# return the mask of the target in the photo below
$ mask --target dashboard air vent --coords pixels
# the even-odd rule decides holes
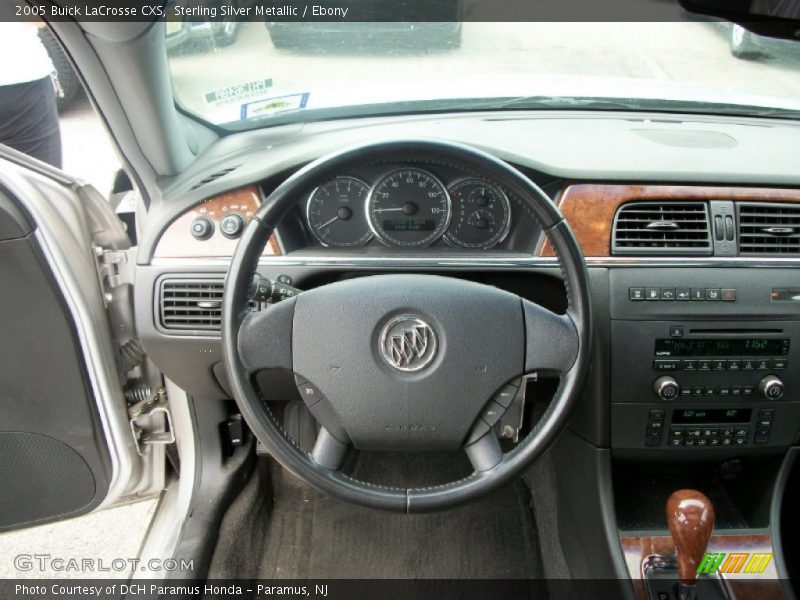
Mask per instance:
[[[220,178],[232,172],[238,168],[238,165],[233,167],[229,167],[213,173],[207,176],[198,182],[189,189],[195,190]]]
[[[712,245],[707,204],[703,202],[633,202],[624,205],[618,210],[614,222],[612,238],[612,250],[614,254],[708,255],[712,253]]]
[[[761,255],[765,254],[782,255],[800,255],[800,204],[782,204],[738,203],[739,252],[743,255]]]
[[[164,330],[197,331],[219,331],[221,327],[222,305],[224,286],[224,279],[172,279],[162,281],[160,286],[159,303],[160,324]]]

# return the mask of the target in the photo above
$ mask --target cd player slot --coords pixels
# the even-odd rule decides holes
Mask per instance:
[[[688,330],[690,334],[703,335],[760,335],[783,334],[785,330],[781,329],[748,329],[740,328],[732,329],[728,328],[724,329],[692,328]]]

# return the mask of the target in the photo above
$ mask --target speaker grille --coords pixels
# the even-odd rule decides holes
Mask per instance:
[[[51,437],[27,432],[0,432],[0,513],[0,527],[28,523],[76,512],[90,504],[94,498],[96,491],[95,480],[87,464],[79,454],[69,446]]]

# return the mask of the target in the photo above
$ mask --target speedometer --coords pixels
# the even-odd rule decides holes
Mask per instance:
[[[420,169],[408,168],[390,173],[377,182],[371,193],[367,206],[367,211],[370,225],[380,240],[389,245],[400,246],[423,246],[431,243],[440,237],[447,228],[450,220],[450,199],[444,185],[432,174]]]
[[[509,199],[500,189],[480,179],[469,179],[458,183],[450,188],[453,218],[445,239],[466,248],[489,248],[503,241],[510,228],[511,214]]]
[[[345,247],[363,245],[373,237],[367,223],[363,208],[369,189],[365,183],[358,179],[348,176],[340,176],[316,188],[309,198],[307,209],[307,218],[310,229],[320,242],[327,246]]]

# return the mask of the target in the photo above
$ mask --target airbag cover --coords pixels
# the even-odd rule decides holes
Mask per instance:
[[[293,328],[293,365],[298,376],[314,384],[329,402],[342,429],[346,431],[355,447],[367,450],[426,450],[459,448],[483,406],[502,385],[523,373],[524,364],[524,318],[520,298],[510,293],[477,283],[426,275],[379,275],[343,281],[307,291],[297,297]],[[401,316],[414,316],[429,326],[435,336],[435,354],[428,364],[416,371],[402,371],[381,350],[381,334],[386,325]],[[414,342],[432,344],[431,339],[409,337],[405,346],[396,329],[391,331],[400,350],[412,354]]]

